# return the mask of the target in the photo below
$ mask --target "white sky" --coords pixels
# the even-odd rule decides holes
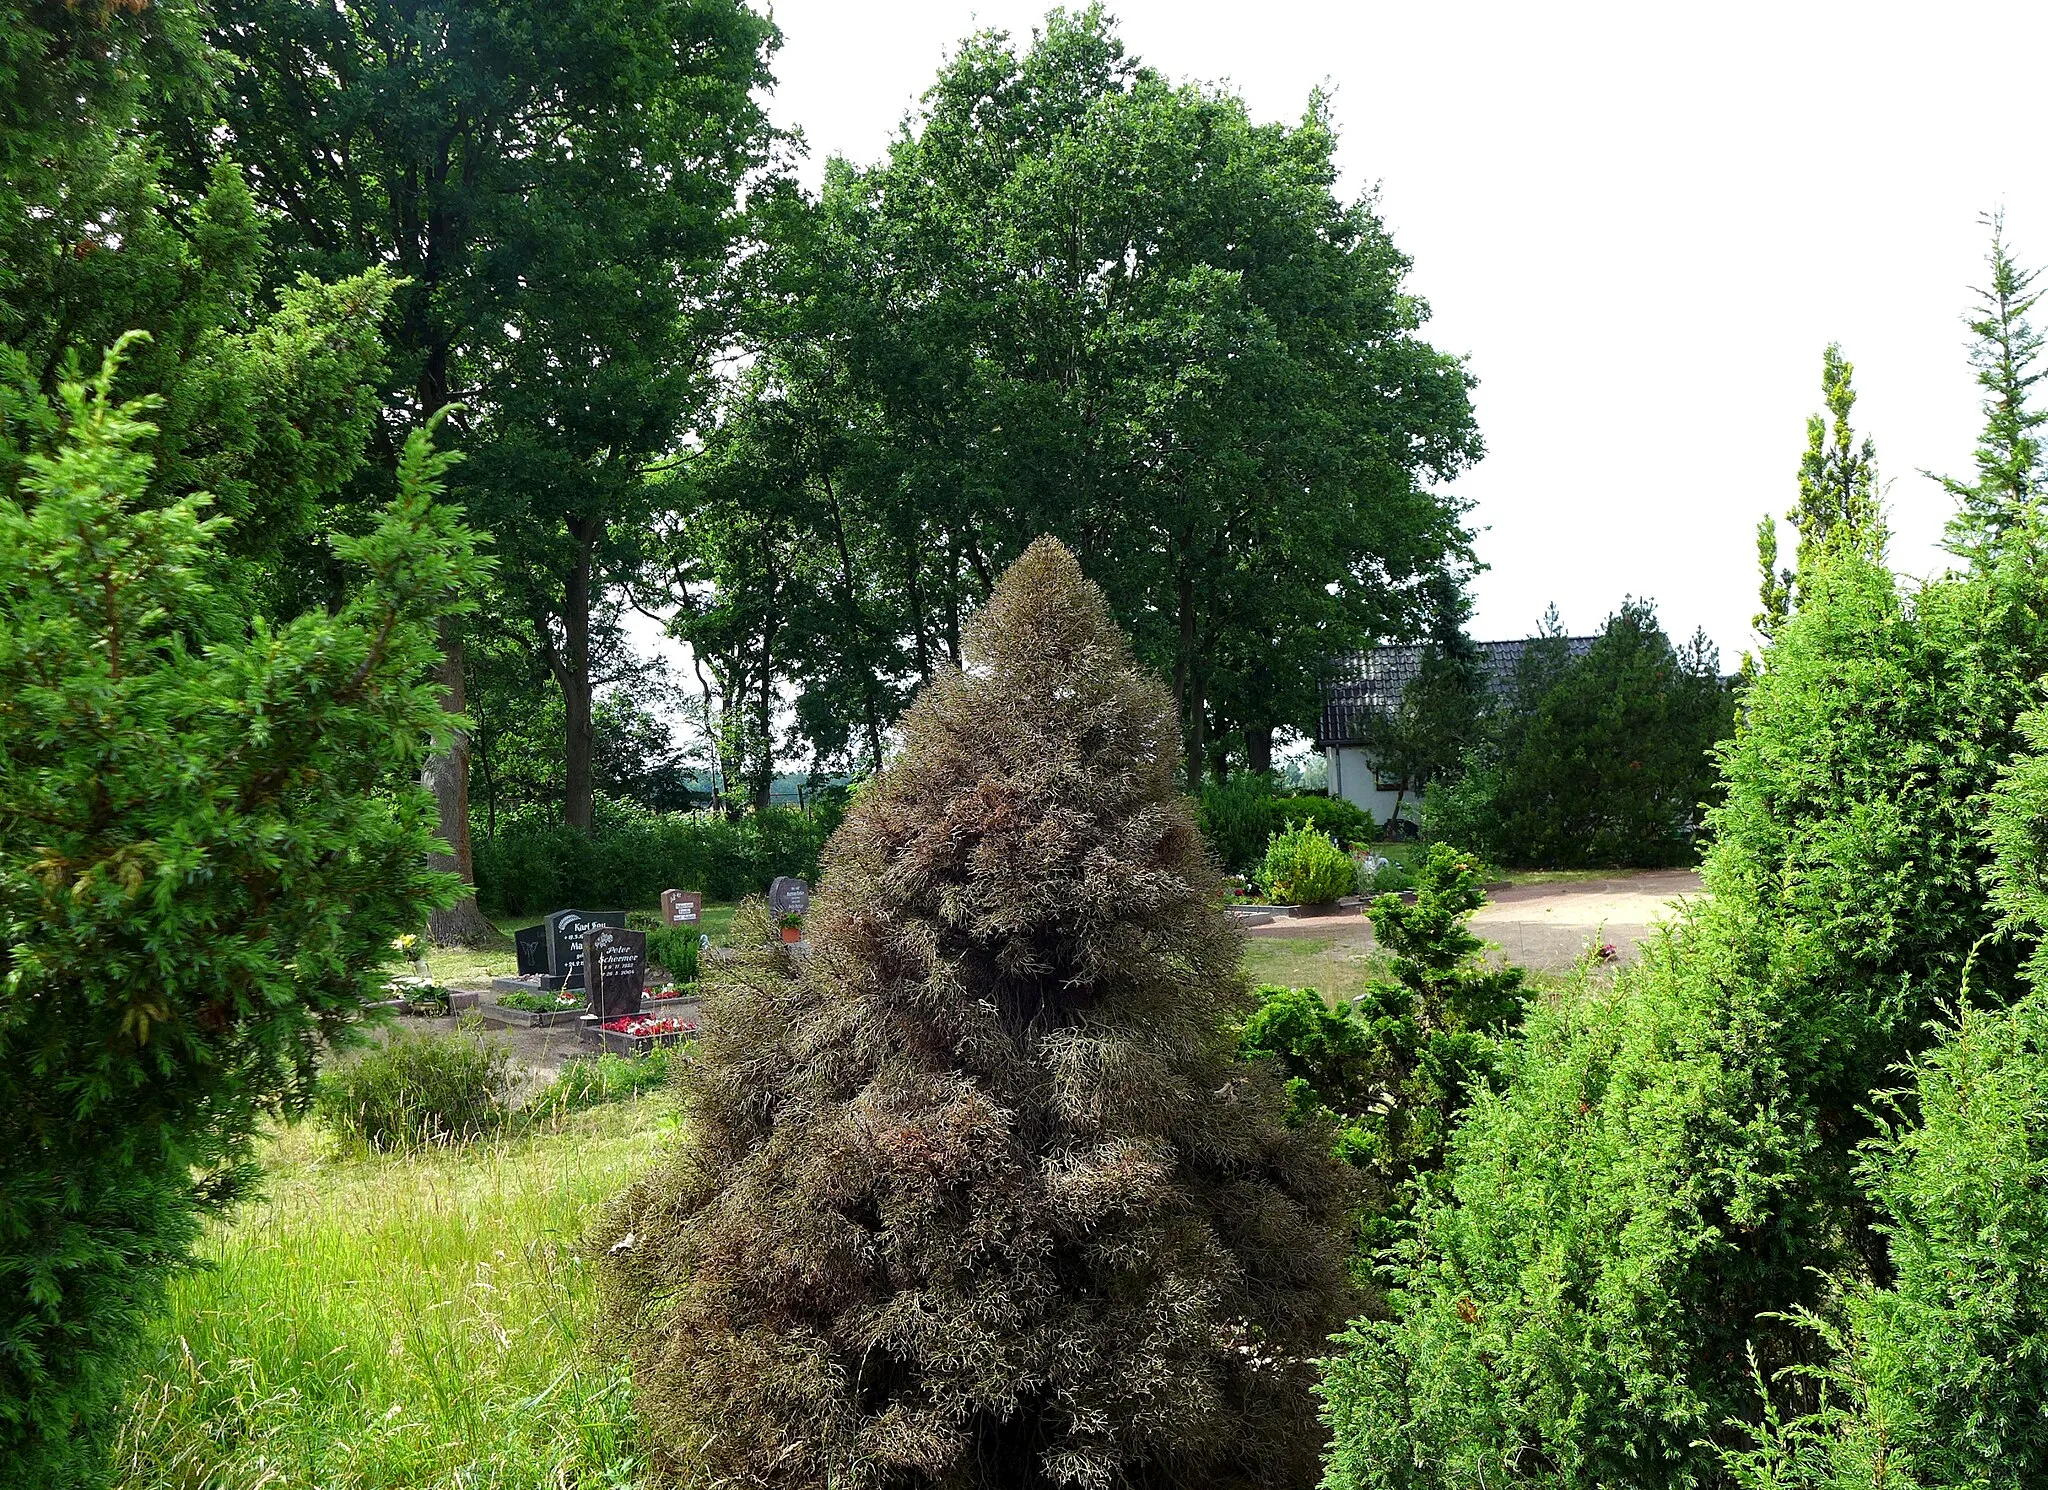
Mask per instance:
[[[1858,425],[1875,436],[1892,512],[1896,567],[1932,572],[1949,501],[1919,470],[1966,474],[1980,419],[1960,322],[1986,246],[1976,215],[2000,205],[2023,262],[2048,262],[2048,183],[2041,67],[2048,54],[2048,4],[1497,4],[1127,0],[1114,6],[1127,48],[1171,77],[1230,81],[1260,118],[1298,118],[1314,85],[1333,88],[1346,195],[1380,185],[1382,213],[1436,313],[1427,334],[1441,348],[1470,355],[1488,457],[1458,483],[1483,527],[1476,635],[1524,636],[1552,598],[1572,631],[1593,630],[1627,593],[1653,597],[1674,635],[1704,623],[1731,667],[1749,639],[1757,516],[1789,508],[1825,342],[1839,339],[1856,367]],[[808,137],[812,185],[829,154],[872,162],[960,37],[987,25],[1027,38],[1044,4],[910,0],[775,0],[784,38],[772,115]]]

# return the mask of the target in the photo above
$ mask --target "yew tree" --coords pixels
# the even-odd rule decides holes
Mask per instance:
[[[758,907],[737,923],[750,949],[708,975],[702,1052],[687,1078],[688,1137],[620,1202],[609,1224],[613,1318],[631,1348],[642,1423],[668,1468],[686,1480],[796,1486],[1305,1486],[1315,1481],[1320,1441],[1310,1397],[1314,1355],[1347,1303],[1339,1240],[1345,1184],[1325,1133],[1287,1128],[1274,1074],[1236,1061],[1229,1028],[1249,1011],[1238,940],[1187,802],[1176,792],[1178,717],[1068,550],[1041,538],[1006,573],[964,638],[963,667],[939,671],[903,720],[901,750],[858,797],[831,845],[802,952],[781,947]]]

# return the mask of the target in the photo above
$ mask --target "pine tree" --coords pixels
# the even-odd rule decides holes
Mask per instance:
[[[1991,233],[1989,285],[1977,291],[1977,313],[1968,323],[1975,340],[1969,355],[1979,384],[1987,393],[1982,405],[1986,422],[1975,456],[1977,479],[1936,478],[1960,505],[1948,524],[1947,545],[1951,551],[1976,563],[1991,562],[2025,512],[2040,501],[2045,482],[2042,443],[2035,432],[2048,422],[2048,410],[2029,406],[2031,389],[2044,375],[2037,367],[2045,339],[2026,318],[2042,296],[2033,287],[2039,271],[2022,270],[2005,247],[2002,213],[1983,218]]]
[[[633,1351],[641,1420],[660,1451],[692,1481],[788,1486],[1308,1486],[1318,1475],[1310,1361],[1347,1302],[1339,1254],[1344,1182],[1324,1131],[1288,1130],[1274,1074],[1234,1062],[1229,1027],[1250,1012],[1235,932],[1220,910],[1221,885],[1175,782],[1177,722],[1171,698],[1143,671],[1070,552],[1041,538],[1008,570],[967,635],[964,667],[939,673],[904,719],[902,752],[858,797],[829,850],[805,957],[773,945],[758,907],[736,924],[759,944],[708,978],[706,1034],[688,1082],[688,1140],[617,1207],[609,1238],[614,1319]]]
[[[1798,506],[1786,515],[1799,541],[1794,568],[1778,569],[1779,546],[1775,523],[1767,516],[1759,522],[1758,537],[1762,610],[1752,623],[1764,637],[1772,636],[1797,603],[1800,575],[1829,544],[1851,544],[1881,561],[1885,542],[1873,441],[1867,435],[1858,443],[1850,420],[1854,404],[1853,365],[1842,356],[1840,345],[1831,343],[1824,352],[1823,389],[1827,413],[1808,417],[1808,446],[1800,462]]]

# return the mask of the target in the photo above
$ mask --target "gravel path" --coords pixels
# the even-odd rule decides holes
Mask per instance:
[[[1499,946],[1509,962],[1550,971],[1568,970],[1594,940],[1615,946],[1618,961],[1630,962],[1657,922],[1673,917],[1684,898],[1701,893],[1700,875],[1687,869],[1620,874],[1602,879],[1507,887],[1494,892],[1472,919],[1474,933]],[[1246,928],[1252,938],[1319,938],[1368,950],[1373,944],[1372,928],[1360,908],[1331,915],[1279,919]]]

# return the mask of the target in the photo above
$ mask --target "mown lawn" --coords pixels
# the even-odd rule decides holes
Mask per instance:
[[[399,1157],[342,1158],[315,1122],[281,1132],[264,1145],[265,1195],[216,1228],[202,1247],[202,1268],[178,1281],[138,1373],[135,1412],[118,1445],[117,1483],[129,1490],[543,1490],[630,1485],[636,1476],[629,1389],[622,1368],[589,1348],[594,1279],[580,1240],[594,1214],[645,1162],[675,1121],[673,1098],[661,1092],[572,1116],[544,1134]]]

